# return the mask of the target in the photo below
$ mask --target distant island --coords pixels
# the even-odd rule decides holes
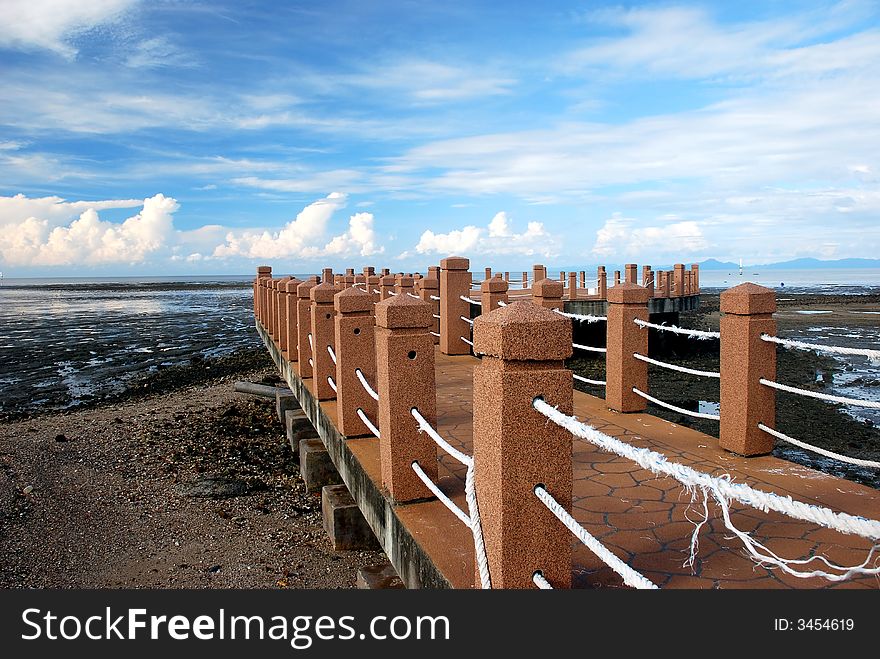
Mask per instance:
[[[823,260],[807,257],[782,262],[752,265],[746,264],[742,267],[750,269],[781,270],[803,269],[807,270],[826,269],[847,269],[880,268],[880,259],[849,258],[834,260]],[[723,270],[739,269],[739,263],[717,261],[716,259],[708,259],[699,263],[700,269]]]

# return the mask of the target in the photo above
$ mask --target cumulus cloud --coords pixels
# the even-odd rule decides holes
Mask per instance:
[[[335,212],[345,207],[347,200],[347,194],[335,192],[324,198],[308,205],[290,222],[276,232],[264,231],[228,232],[225,243],[216,247],[213,252],[214,257],[283,258],[297,257],[306,258],[315,258],[325,255],[344,255],[358,253],[363,256],[379,253],[384,250],[376,244],[373,214],[361,212],[351,216],[347,231],[324,242],[329,222]]]
[[[90,0],[86,2],[71,2],[67,0],[5,0],[3,4],[4,27],[0,34],[0,47],[28,50],[47,49],[68,58],[74,58],[78,50],[70,43],[71,36],[86,30],[116,22],[139,0]]]
[[[709,243],[703,233],[701,226],[696,221],[677,221],[675,217],[667,218],[668,223],[658,226],[637,226],[634,219],[623,217],[619,214],[613,214],[596,233],[596,240],[591,251],[595,257],[617,260],[627,257],[647,256],[654,258],[667,254],[682,255],[693,254],[709,247]]]
[[[138,207],[144,205],[144,200],[133,199],[86,201],[77,201],[69,202],[58,196],[31,198],[22,194],[18,194],[10,197],[0,197],[0,227],[17,224],[30,217],[39,218],[47,221],[48,225],[52,227],[68,223],[85,211],[90,209],[97,211],[107,209],[130,208]]]
[[[496,214],[485,229],[471,225],[445,233],[437,234],[430,230],[425,230],[414,250],[421,254],[432,253],[443,254],[464,253],[502,255],[520,255],[525,256],[538,254],[549,257],[556,255],[559,241],[548,233],[541,222],[529,221],[525,232],[518,234],[513,231],[511,222],[506,212],[502,212]]]
[[[0,256],[5,263],[28,266],[93,265],[142,262],[150,256],[165,250],[174,237],[173,214],[180,207],[173,198],[158,194],[143,201],[143,209],[120,224],[101,220],[94,205],[83,211],[78,218],[66,225],[54,226],[50,219],[31,216],[19,222],[5,222],[0,237]],[[77,206],[88,202],[76,202],[67,206]],[[22,199],[19,204],[26,206]],[[39,202],[45,200],[29,200]]]

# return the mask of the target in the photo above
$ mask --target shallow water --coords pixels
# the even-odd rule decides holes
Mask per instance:
[[[0,286],[0,412],[27,409],[61,409],[123,390],[133,378],[168,366],[190,362],[194,358],[209,358],[260,345],[253,326],[251,285],[245,280],[218,282],[116,282],[14,286]]]

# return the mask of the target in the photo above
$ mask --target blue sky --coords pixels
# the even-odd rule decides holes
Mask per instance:
[[[561,2],[390,1],[260,2],[163,0],[0,0],[5,20],[0,35],[0,268],[5,275],[249,273],[259,262],[302,273],[324,265],[422,270],[451,253],[469,256],[474,264],[519,270],[534,262],[572,266],[629,262],[660,264],[714,258],[759,263],[798,257],[876,257],[880,252],[880,13],[877,2]]]

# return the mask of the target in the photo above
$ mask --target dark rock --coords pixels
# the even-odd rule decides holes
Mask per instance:
[[[204,477],[191,482],[177,484],[177,491],[184,496],[195,498],[209,498],[216,499],[229,498],[247,495],[252,492],[265,489],[265,483],[259,482],[251,482],[234,478],[212,477]]]
[[[60,433],[55,436],[55,441],[58,442],[66,442],[70,440],[62,433]]]

